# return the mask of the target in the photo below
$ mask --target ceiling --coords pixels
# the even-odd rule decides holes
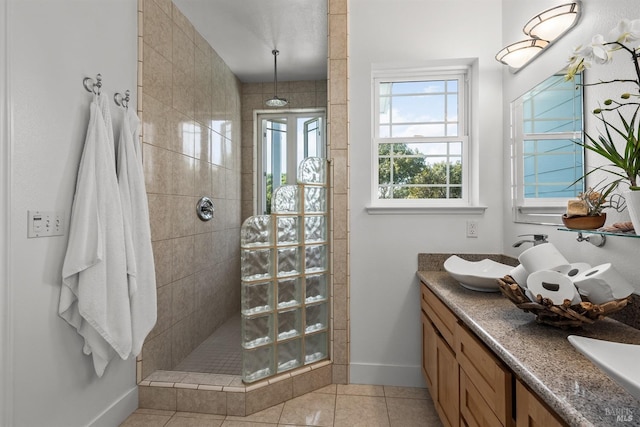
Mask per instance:
[[[327,4],[326,0],[174,0],[175,4],[193,24],[198,32],[207,40],[238,78],[244,82],[268,82],[274,79],[274,58],[271,51],[275,48],[280,52],[277,59],[278,81],[315,80],[327,79]]]

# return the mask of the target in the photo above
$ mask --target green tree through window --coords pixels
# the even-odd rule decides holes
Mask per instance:
[[[417,149],[412,149],[406,144],[380,144],[378,154],[379,158],[378,177],[379,186],[378,190],[379,198],[384,199],[453,199],[462,197],[462,164],[457,155],[451,159],[435,161],[424,155]],[[442,155],[435,158],[442,159]]]

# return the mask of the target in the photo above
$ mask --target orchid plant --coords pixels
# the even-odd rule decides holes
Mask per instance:
[[[610,164],[596,167],[584,176],[599,170],[618,176],[614,182],[616,186],[621,182],[628,182],[630,190],[640,190],[638,178],[640,174],[640,116],[640,43],[640,18],[632,21],[624,19],[611,31],[607,39],[599,34],[594,36],[590,44],[576,47],[569,60],[569,64],[565,79],[572,80],[576,74],[591,67],[592,63],[607,64],[613,61],[614,53],[618,51],[626,52],[630,57],[635,73],[636,79],[613,79],[584,85],[587,86],[620,83],[633,83],[636,89],[634,93],[622,93],[618,100],[606,99],[600,107],[592,112],[604,126],[604,130],[596,139],[586,134],[586,140],[578,144],[605,158]],[[624,150],[619,150],[615,144],[617,140],[625,142]],[[619,120],[615,123],[607,118],[611,114]],[[623,115],[629,108],[632,112],[631,117]]]

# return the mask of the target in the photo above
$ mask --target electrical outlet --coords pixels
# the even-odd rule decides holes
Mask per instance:
[[[477,238],[478,236],[478,222],[475,220],[468,220],[466,224],[466,232],[467,238]]]

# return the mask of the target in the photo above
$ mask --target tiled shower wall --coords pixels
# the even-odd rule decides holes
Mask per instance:
[[[350,326],[349,301],[350,274],[349,269],[350,214],[349,201],[350,182],[349,177],[350,163],[349,159],[348,72],[348,0],[328,0],[328,129],[331,166],[331,193],[330,197],[332,285],[332,374],[334,383],[345,384],[349,382],[349,330]]]
[[[138,101],[141,106],[144,170],[148,197],[158,292],[158,321],[144,344],[139,379],[144,378],[156,370],[170,370],[226,320],[240,311],[239,257],[240,227],[241,85],[223,61],[170,0],[140,0],[139,45],[142,64],[138,79],[143,91]],[[201,222],[196,215],[196,202],[202,196],[212,197],[215,205],[215,218],[208,222]]]

